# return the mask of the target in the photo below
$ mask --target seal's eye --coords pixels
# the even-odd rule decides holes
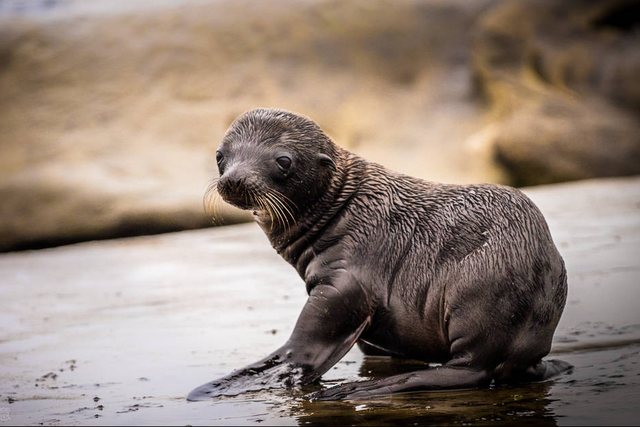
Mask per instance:
[[[224,157],[222,153],[218,150],[217,152],[216,150],[216,160],[218,164],[222,161]]]
[[[288,156],[283,156],[278,158],[277,157],[276,161],[283,172],[287,172],[290,169],[291,165],[291,160]]]

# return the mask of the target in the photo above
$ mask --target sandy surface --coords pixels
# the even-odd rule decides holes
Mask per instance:
[[[428,423],[435,424],[473,423],[566,424],[640,424],[640,365],[640,315],[636,307],[640,298],[640,177],[580,182],[526,190],[545,214],[569,272],[569,300],[553,345],[554,356],[575,364],[574,372],[546,383],[517,388],[505,387],[469,392],[420,394],[346,403],[308,403],[292,392],[265,392],[207,402],[187,403],[184,396],[194,387],[262,357],[286,341],[306,296],[303,283],[290,266],[280,259],[256,225],[248,224],[154,236],[86,243],[51,249],[0,255],[0,424],[288,424],[313,425],[331,423],[368,424]],[[355,348],[323,378],[324,385],[347,379],[368,378],[411,369],[411,364],[364,356]]]

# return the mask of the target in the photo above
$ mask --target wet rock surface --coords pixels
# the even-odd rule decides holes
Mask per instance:
[[[415,369],[420,363],[365,356],[356,348],[323,377],[323,382],[301,391],[271,391],[190,404],[184,398],[193,387],[259,359],[286,341],[307,295],[298,274],[275,253],[258,227],[251,224],[73,245],[64,247],[0,255],[0,423],[29,424],[281,424],[286,425],[359,424],[523,424],[564,425],[587,424],[637,424],[640,420],[637,403],[640,399],[640,319],[638,315],[640,257],[640,177],[584,181],[525,189],[545,214],[569,273],[569,301],[553,342],[552,356],[575,365],[573,372],[545,383],[462,392],[426,393],[353,402],[307,402],[298,398],[304,393],[344,381],[383,376]]]
[[[524,185],[640,173],[640,142],[638,69],[640,62],[637,2],[620,0],[598,1],[572,0],[393,1],[283,0],[181,0],[143,1],[20,0],[0,2],[0,226],[0,251],[35,248],[93,239],[157,233],[212,225],[201,206],[204,187],[216,174],[214,151],[229,123],[241,112],[257,107],[283,107],[312,117],[340,144],[373,161],[408,174],[442,182],[498,182]],[[227,224],[249,219],[237,211],[224,207],[218,212]]]
[[[469,29],[487,1],[425,2],[402,1],[390,3],[280,0],[268,3],[250,0],[130,2],[61,0],[52,2],[24,0],[21,8],[9,2],[0,2],[0,146],[4,155],[0,158],[0,250],[40,247],[63,242],[201,227],[211,223],[202,210],[202,196],[207,181],[216,175],[215,150],[230,122],[242,112],[257,107],[277,107],[297,111],[316,119],[339,143],[363,155],[409,173],[446,181],[500,180],[500,176],[479,153],[466,151],[463,141],[480,127],[481,112],[471,100],[472,90],[468,61]],[[239,212],[226,210],[220,216],[236,222]]]
[[[640,173],[640,85],[637,77],[640,73],[640,8],[635,0],[617,0],[599,1],[581,0],[557,1],[549,0],[499,1],[480,17],[474,31],[473,54],[473,69],[478,87],[488,101],[493,118],[483,133],[484,143],[492,147],[498,161],[506,170],[511,183],[517,185],[532,185],[606,176],[632,175]]]

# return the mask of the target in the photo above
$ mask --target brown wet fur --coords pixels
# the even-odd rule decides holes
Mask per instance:
[[[295,268],[305,281],[309,297],[288,342],[265,359],[191,391],[190,401],[263,389],[298,386],[317,380],[357,342],[365,352],[439,363],[443,365],[377,380],[347,384],[317,392],[311,397],[323,400],[346,399],[407,392],[482,387],[494,383],[540,381],[571,368],[563,361],[541,360],[550,350],[552,337],[563,310],[567,292],[566,271],[541,212],[523,193],[511,187],[496,185],[449,185],[430,182],[397,173],[361,158],[336,145],[311,119],[281,110],[257,109],[240,116],[230,127],[219,149],[220,178],[215,188],[225,201],[252,212],[277,252]],[[284,157],[290,159],[290,168],[281,168],[278,161]]]

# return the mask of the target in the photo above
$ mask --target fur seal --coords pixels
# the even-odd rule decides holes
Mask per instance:
[[[216,154],[220,177],[215,188],[226,202],[251,211],[276,250],[304,279],[309,296],[288,342],[266,358],[190,392],[188,400],[201,400],[222,395],[234,395],[253,390],[304,385],[315,381],[343,357],[356,342],[368,354],[381,354],[438,363],[442,366],[376,380],[350,383],[316,392],[311,398],[324,400],[347,399],[407,392],[484,387],[494,383],[542,381],[571,367],[559,360],[541,360],[548,354],[554,332],[564,308],[567,292],[566,270],[540,210],[519,190],[501,185],[449,185],[430,182],[397,173],[359,157],[336,145],[313,120],[284,110],[255,109],[238,117],[227,131]]]

